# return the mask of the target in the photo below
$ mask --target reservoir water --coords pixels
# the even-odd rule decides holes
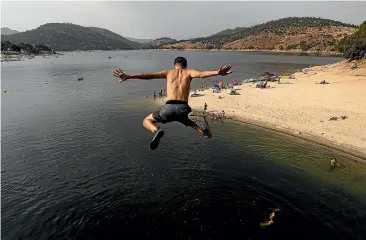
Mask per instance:
[[[157,151],[149,151],[148,145],[152,135],[141,127],[143,118],[159,107],[152,100],[152,93],[166,87],[163,80],[135,81],[119,84],[111,73],[116,67],[131,73],[157,71],[170,68],[175,57],[181,55],[187,57],[189,67],[213,70],[226,63],[233,64],[233,75],[222,78],[226,82],[254,77],[266,71],[280,73],[309,66],[337,62],[339,58],[326,57],[294,56],[239,52],[117,51],[113,52],[72,52],[58,57],[36,58],[28,61],[2,63],[1,128],[1,239],[234,239],[366,239],[366,166],[356,162],[350,155],[313,143],[250,125],[226,121],[211,122],[214,134],[212,139],[204,139],[192,130],[175,123],[164,126],[165,134]],[[273,208],[280,208],[283,214],[281,224],[265,229],[260,228],[260,223],[266,221]],[[330,157],[337,157],[343,166],[332,169],[329,163]],[[193,87],[200,87],[200,80],[194,80]],[[84,81],[76,81],[81,75]]]

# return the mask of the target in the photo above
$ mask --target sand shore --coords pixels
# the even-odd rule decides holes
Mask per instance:
[[[228,95],[225,90],[220,93],[212,93],[212,89],[200,92],[203,96],[190,98],[190,106],[197,111],[202,111],[205,101],[208,105],[208,112],[225,110],[226,116],[237,120],[252,123],[291,133],[304,138],[312,137],[318,141],[322,139],[326,145],[332,144],[353,153],[366,159],[366,61],[358,62],[358,69],[351,70],[351,63],[342,62],[323,66],[317,66],[310,68],[307,74],[298,72],[294,74],[295,79],[282,79],[281,82],[288,82],[292,84],[269,83],[270,88],[264,89],[255,88],[255,84],[243,84],[237,87],[239,95]],[[348,118],[344,120],[328,121],[331,116],[339,117],[345,114]],[[315,84],[325,79],[330,84],[326,85]]]
[[[186,49],[178,50],[176,49],[174,50],[178,51],[201,51],[222,52],[255,52],[274,53],[278,54],[281,53],[297,55],[301,55],[328,56],[334,56],[341,57],[342,53],[334,51],[307,51],[303,51],[298,49],[290,50],[284,50],[272,49],[274,50],[266,49],[261,50],[257,49],[191,49],[187,48]],[[161,48],[163,49],[151,49],[149,50],[168,51],[172,51],[173,49],[165,48]]]

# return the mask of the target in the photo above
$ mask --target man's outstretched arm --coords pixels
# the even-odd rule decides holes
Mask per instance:
[[[226,65],[221,67],[220,66],[219,70],[215,71],[203,71],[189,70],[190,76],[193,78],[204,78],[216,76],[221,75],[219,76],[224,76],[232,73],[231,68],[233,67],[230,65]]]
[[[135,74],[129,75],[123,72],[122,70],[118,69],[114,71],[114,76],[119,78],[122,79],[118,82],[123,82],[128,80],[129,79],[139,79],[146,80],[162,78],[166,78],[168,73],[168,71],[164,71],[152,73],[140,74]]]
[[[217,70],[215,71],[198,71],[193,69],[191,70],[190,71],[190,76],[193,78],[206,78],[216,76],[218,76],[218,72]]]

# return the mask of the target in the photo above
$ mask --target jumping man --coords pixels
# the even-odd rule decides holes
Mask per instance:
[[[161,109],[147,116],[143,121],[143,126],[154,134],[153,138],[150,144],[150,149],[153,150],[157,148],[160,140],[164,135],[164,131],[157,126],[157,122],[163,124],[176,121],[181,123],[186,126],[190,126],[204,136],[211,139],[212,135],[209,125],[205,119],[196,117],[190,114],[192,111],[188,103],[191,80],[194,78],[204,78],[216,76],[224,76],[232,73],[231,69],[232,65],[226,65],[215,71],[197,71],[193,69],[187,69],[187,60],[183,57],[177,57],[174,62],[174,69],[170,70],[165,70],[160,72],[145,74],[135,74],[129,75],[118,69],[114,71],[114,76],[122,79],[118,82],[124,82],[130,79],[141,79],[146,80],[162,78],[167,78],[167,103],[161,107]]]

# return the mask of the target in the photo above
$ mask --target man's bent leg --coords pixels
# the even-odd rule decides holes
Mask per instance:
[[[207,121],[206,120],[203,116],[194,115],[193,113],[190,113],[188,116],[190,123],[191,124],[187,124],[197,131],[202,135],[207,138],[211,138],[212,137],[212,133]]]
[[[152,114],[148,115],[143,121],[143,125],[145,128],[153,133],[155,133],[157,131],[158,127],[156,125],[157,121],[154,119]]]
[[[143,126],[147,129],[151,131],[154,135],[152,140],[150,143],[150,149],[153,150],[154,150],[159,146],[160,140],[164,135],[164,131],[160,130],[156,125],[157,121],[153,116],[153,114],[148,115],[143,121]]]
[[[207,138],[211,138],[212,136],[212,134],[211,129],[205,130],[205,131],[201,129],[197,126],[192,126],[193,130],[194,129],[202,135]]]

